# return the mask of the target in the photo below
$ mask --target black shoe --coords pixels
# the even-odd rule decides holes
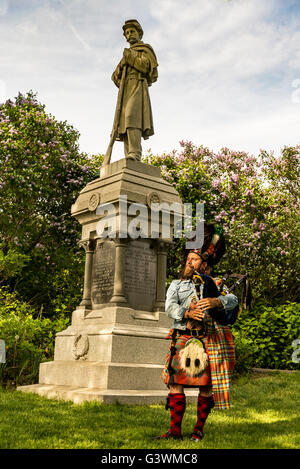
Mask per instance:
[[[183,439],[182,435],[179,435],[173,434],[169,431],[167,431],[167,432],[160,436],[156,437],[154,437],[155,440],[166,439],[172,439],[176,440],[178,439],[183,440]]]
[[[203,439],[204,435],[202,431],[198,430],[199,431],[193,431],[192,435],[191,436],[190,440],[196,442],[201,441]]]

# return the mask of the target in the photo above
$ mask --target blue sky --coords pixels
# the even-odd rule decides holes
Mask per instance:
[[[144,152],[150,148],[155,153],[169,152],[179,147],[178,141],[185,139],[207,146],[215,151],[224,146],[257,154],[260,148],[279,152],[282,146],[299,144],[300,110],[300,2],[295,0],[184,0],[109,0],[0,0],[0,99],[12,98],[20,91],[24,93],[31,89],[38,93],[38,98],[57,119],[66,120],[79,130],[81,150],[91,153],[105,153],[109,140],[118,90],[111,80],[111,75],[127,44],[122,34],[122,25],[127,18],[138,18],[144,29],[144,41],[152,45],[157,55],[159,64],[159,79],[150,89],[154,117],[155,135],[143,143]],[[116,142],[113,154],[114,160],[123,156],[123,144]]]

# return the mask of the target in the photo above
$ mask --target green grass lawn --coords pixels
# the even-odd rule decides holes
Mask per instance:
[[[250,449],[256,448],[265,449],[293,449],[300,448],[300,372],[290,373],[277,372],[264,375],[243,377],[235,381],[232,386],[232,409],[225,411],[212,411],[205,427],[205,438],[199,443],[193,443],[189,439],[196,417],[196,404],[188,404],[182,426],[184,441],[156,441],[151,438],[166,431],[169,427],[169,412],[165,411],[164,405],[133,406],[121,405],[105,405],[95,402],[78,405],[68,402],[47,399],[33,394],[28,394],[10,390],[0,390],[0,449],[35,449],[39,448],[62,449],[82,448],[91,449],[189,449],[202,448],[219,449],[223,448]]]

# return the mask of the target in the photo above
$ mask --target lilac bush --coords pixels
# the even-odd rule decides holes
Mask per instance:
[[[64,300],[69,311],[76,303],[81,293],[77,280],[82,278],[84,257],[77,244],[80,234],[80,225],[70,214],[71,206],[86,183],[97,176],[100,160],[91,161],[86,154],[80,152],[78,144],[79,133],[66,122],[59,122],[50,114],[46,113],[44,105],[40,104],[33,92],[26,95],[19,94],[14,100],[8,100],[0,106],[0,233],[0,283],[18,291],[23,299],[38,307],[50,312]]]
[[[22,299],[39,308],[43,307],[46,314],[72,310],[80,300],[83,277],[84,254],[77,244],[80,234],[79,224],[70,216],[70,210],[81,189],[97,176],[103,156],[99,155],[91,157],[79,151],[78,142],[79,133],[66,122],[58,122],[37,99],[31,91],[26,95],[19,94],[16,98],[0,105],[0,283],[18,291]],[[299,146],[284,148],[279,156],[262,151],[257,157],[225,148],[216,153],[202,146],[196,147],[192,142],[181,141],[181,150],[161,155],[148,154],[144,161],[160,167],[164,178],[177,189],[183,201],[191,203],[205,202],[205,216],[207,221],[223,225],[228,242],[228,248],[220,269],[250,273],[255,297],[269,304],[299,300],[296,277],[299,254],[298,240],[299,236]],[[168,259],[168,278],[178,274],[183,240],[178,240]]]
[[[299,292],[297,288],[297,266],[299,262],[299,162],[300,146],[285,147],[277,158],[263,150],[257,157],[244,152],[233,151],[227,148],[215,153],[204,147],[198,147],[187,141],[180,141],[181,151],[159,156],[150,153],[145,157],[145,162],[161,167],[163,177],[178,190],[183,202],[205,202],[205,221],[221,224],[224,228],[228,249],[221,266],[223,272],[228,269],[237,272],[250,272],[255,298],[271,304],[289,301],[299,301]],[[169,260],[169,276],[178,275],[180,254],[179,249],[183,244],[179,241],[171,253]]]

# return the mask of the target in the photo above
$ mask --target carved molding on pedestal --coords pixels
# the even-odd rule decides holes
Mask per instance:
[[[94,252],[95,247],[96,243],[96,240],[92,239],[83,239],[78,242],[78,245],[84,249],[86,253],[90,252]]]
[[[74,337],[73,350],[73,355],[76,361],[77,360],[86,360],[89,349],[89,340],[87,335],[83,334],[78,334]]]

